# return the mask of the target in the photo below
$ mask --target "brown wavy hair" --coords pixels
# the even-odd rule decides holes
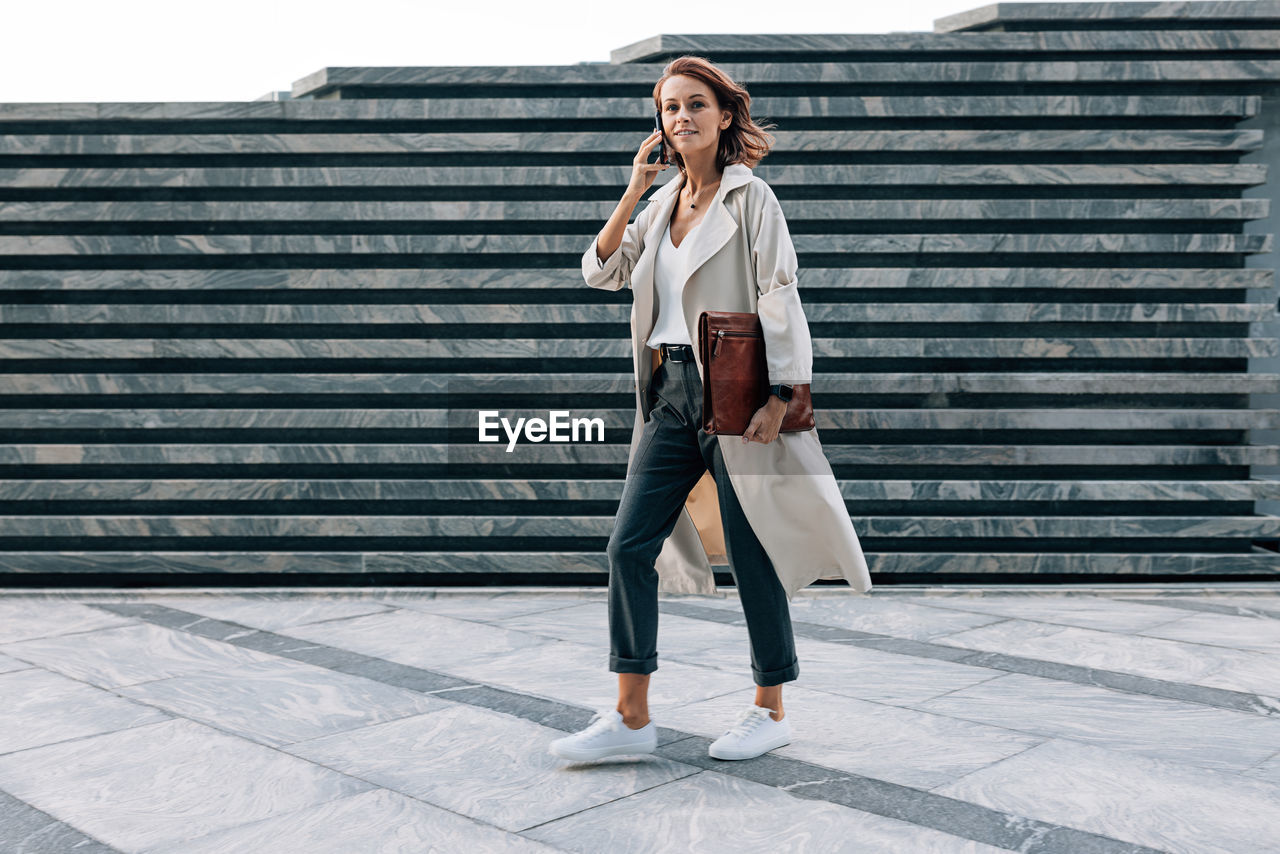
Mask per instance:
[[[753,169],[769,152],[775,141],[775,137],[766,132],[766,128],[777,128],[775,124],[758,125],[750,116],[750,97],[746,88],[736,82],[722,70],[703,57],[694,55],[682,55],[667,64],[653,90],[654,106],[661,112],[661,89],[666,80],[675,75],[683,75],[698,79],[710,87],[721,110],[727,110],[733,115],[729,127],[721,131],[716,159],[717,168],[721,170],[731,163],[741,163]],[[683,157],[668,146],[669,157],[682,173],[686,171]]]

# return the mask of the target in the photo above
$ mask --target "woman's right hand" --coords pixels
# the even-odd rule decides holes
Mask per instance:
[[[659,144],[661,139],[661,132],[655,129],[641,145],[633,161],[633,170],[628,187],[628,192],[642,195],[650,188],[658,173],[669,167],[671,163],[664,164],[660,162],[649,163],[649,157],[655,146]]]

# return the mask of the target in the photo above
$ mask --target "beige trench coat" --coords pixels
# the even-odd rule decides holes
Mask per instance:
[[[770,384],[810,384],[813,358],[810,335],[797,290],[797,259],[782,210],[770,186],[741,163],[725,167],[719,188],[699,228],[690,234],[681,306],[699,370],[697,322],[704,309],[759,313],[764,336]],[[789,599],[814,580],[843,578],[858,592],[872,589],[867,565],[816,429],[780,434],[772,443],[742,443],[740,436],[717,436],[729,476],[747,519],[772,562]],[[582,257],[582,273],[589,286],[610,290],[632,287],[631,331],[637,407],[628,464],[632,465],[644,424],[649,420],[648,389],[659,355],[646,344],[657,318],[654,277],[656,252],[685,180],[678,171],[627,227],[620,247],[601,266],[595,238]],[[656,562],[660,592],[716,594],[711,563],[727,563],[715,484],[708,470],[689,496]]]

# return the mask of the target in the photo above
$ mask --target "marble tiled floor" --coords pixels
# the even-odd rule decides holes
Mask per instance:
[[[616,675],[609,672],[605,591],[399,588],[279,590],[0,591],[0,853],[123,852],[158,854],[365,854],[439,852],[954,852],[1280,852],[1280,583],[1183,587],[878,587],[867,597],[836,588],[808,589],[791,604],[801,675],[783,691],[794,742],[757,759],[731,763],[707,757],[706,747],[753,698],[746,629],[737,597],[663,596],[650,710],[661,731],[656,755],[573,764],[548,755],[547,744],[616,700]]]

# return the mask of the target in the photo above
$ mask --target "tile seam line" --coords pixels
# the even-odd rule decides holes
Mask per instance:
[[[669,780],[663,781],[608,800],[601,803],[579,809],[565,815],[539,822],[521,829],[518,833],[523,834],[588,812],[620,802],[636,795],[643,794],[679,782],[683,781],[702,773],[708,773],[711,769],[705,769],[668,759],[667,761],[687,767],[691,769],[691,773]],[[534,840],[546,844],[543,840]]]

